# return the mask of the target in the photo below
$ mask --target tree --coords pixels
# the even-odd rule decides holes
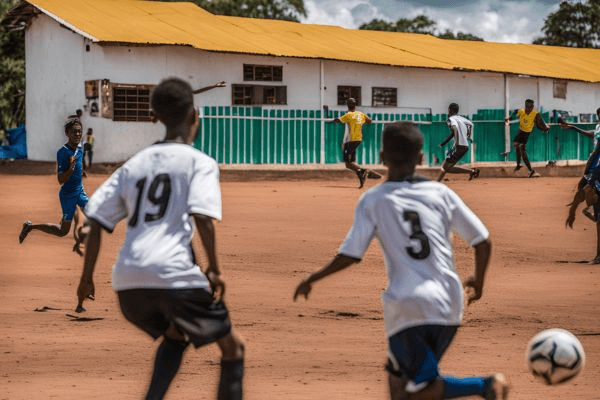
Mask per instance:
[[[293,21],[299,22],[299,16],[306,16],[306,10],[304,6],[304,0],[190,0],[195,4],[217,15],[238,16],[243,17],[273,19]],[[180,0],[160,0],[163,1],[182,1]]]
[[[25,55],[24,32],[11,30],[2,27],[0,30],[0,129],[6,129],[18,126],[24,122],[25,67]],[[0,20],[4,19],[8,11],[15,7],[19,2],[18,0],[5,0],[0,2]]]
[[[395,23],[388,22],[383,20],[375,19],[367,23],[361,25],[358,29],[365,30],[375,30],[397,32],[404,32],[428,34],[444,39],[483,41],[483,39],[468,33],[459,32],[455,34],[451,31],[447,29],[445,32],[437,32],[437,23],[424,15],[420,15],[412,19],[401,18]]]
[[[559,10],[548,15],[542,28],[543,36],[534,40],[533,44],[539,44],[555,46],[561,46],[585,48],[600,48],[600,0],[589,0],[584,2],[574,1],[563,1],[560,3]]]

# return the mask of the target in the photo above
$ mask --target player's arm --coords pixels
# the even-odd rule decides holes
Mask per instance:
[[[365,117],[365,123],[368,124],[372,124],[372,120],[368,115],[363,113]]]
[[[360,262],[360,259],[351,257],[341,254],[337,254],[329,263],[319,270],[311,274],[300,283],[296,289],[293,297],[294,301],[300,296],[304,296],[306,300],[312,288],[312,284],[328,276],[343,270],[356,263]]]
[[[473,246],[475,253],[475,268],[474,275],[466,279],[464,284],[467,289],[471,289],[467,299],[469,304],[480,299],[482,297],[485,275],[488,266],[491,253],[491,242],[487,239]]]
[[[564,122],[559,121],[559,124],[561,128],[566,129],[571,129],[587,137],[592,138],[594,137],[594,131],[587,131],[580,128],[572,124],[571,124]]]
[[[95,288],[93,280],[93,276],[98,255],[101,243],[101,232],[102,228],[100,224],[93,219],[88,219],[88,231],[85,243],[85,247],[84,264],[82,273],[77,291],[78,301],[78,307],[80,307],[86,299],[94,299],[95,293]]]
[[[455,143],[458,143],[458,131],[456,127],[454,126],[452,126],[450,135],[441,143],[440,143],[439,147],[444,147],[450,140],[454,138],[455,139]]]
[[[550,130],[549,126],[546,124],[542,117],[540,113],[537,113],[535,117],[535,124],[538,128],[539,129],[546,133]]]
[[[592,166],[600,156],[600,145],[598,145],[589,156],[585,166],[584,175],[588,174]]]
[[[327,123],[341,123],[341,120],[339,118],[335,118],[335,119],[327,121]]]
[[[57,174],[58,181],[60,185],[62,185],[70,178],[73,173],[75,166],[75,156],[71,156],[73,157],[69,157],[69,163],[67,168],[63,171],[59,171]]]
[[[218,302],[223,298],[225,289],[225,284],[220,275],[221,273],[218,264],[216,250],[216,245],[214,224],[212,218],[208,216],[200,214],[193,214],[194,221],[200,237],[208,262],[208,267],[204,272],[208,279],[215,294],[215,298]]]
[[[226,85],[225,81],[221,81],[213,85],[207,86],[193,91],[193,94],[198,94],[211,90],[215,88],[221,87],[225,87]]]

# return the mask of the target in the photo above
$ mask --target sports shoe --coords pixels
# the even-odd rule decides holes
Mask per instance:
[[[367,170],[363,169],[357,173],[359,181],[359,189],[363,187],[366,179],[367,177]]]
[[[32,229],[32,222],[30,221],[25,221],[23,224],[22,230],[19,236],[19,243],[22,243],[25,239],[29,233]]]
[[[515,172],[521,169],[523,167],[521,165],[517,165],[514,169]]]
[[[469,180],[471,180],[479,177],[480,173],[480,169],[478,168],[473,168],[469,176]]]
[[[375,180],[383,178],[382,177],[382,175],[371,170],[367,170],[367,178],[371,179],[375,179]]]
[[[541,175],[534,170],[531,170],[529,173],[528,177],[530,178],[534,178],[541,177]]]
[[[483,396],[485,400],[506,400],[508,397],[509,386],[507,381],[503,374],[500,373],[493,375],[491,383],[488,386]]]

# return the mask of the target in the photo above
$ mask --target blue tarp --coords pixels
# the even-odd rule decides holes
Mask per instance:
[[[26,133],[25,125],[20,125],[19,127],[7,130],[7,134],[9,143],[9,146],[0,146],[0,158],[18,159],[27,158]]]

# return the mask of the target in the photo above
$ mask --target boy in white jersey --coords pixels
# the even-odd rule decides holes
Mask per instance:
[[[448,123],[451,133],[440,145],[441,148],[448,143],[451,139],[455,140],[452,148],[447,157],[444,161],[441,167],[441,171],[437,181],[441,182],[446,173],[460,173],[469,174],[469,180],[479,177],[480,172],[480,168],[474,168],[468,169],[456,166],[456,163],[469,151],[469,142],[473,127],[473,123],[467,119],[459,115],[459,105],[456,103],[451,103],[448,108],[448,114],[449,116]]]
[[[146,399],[162,399],[179,368],[184,351],[191,341],[196,348],[216,341],[222,353],[218,399],[242,399],[242,387],[244,348],[243,342],[232,330],[227,309],[222,301],[225,285],[221,277],[216,255],[213,219],[221,220],[221,201],[218,166],[214,160],[191,146],[198,131],[198,112],[194,109],[192,89],[186,82],[176,78],[170,78],[160,83],[152,92],[151,105],[158,120],[166,125],[166,139],[143,150],[134,156],[115,172],[93,195],[86,210],[89,226],[83,271],[77,292],[79,304],[94,295],[93,272],[99,250],[102,227],[110,233],[121,219],[128,218],[125,241],[113,269],[113,287],[117,293],[121,309],[126,319],[156,339],[162,336],[163,340],[157,351],[153,374]],[[208,266],[203,273],[196,263],[191,244],[195,224],[208,260]]]
[[[308,298],[313,283],[360,261],[375,235],[382,246],[388,278],[388,285],[382,297],[384,308],[384,319],[389,348],[388,366],[391,400],[437,400],[476,395],[489,400],[507,398],[508,386],[502,373],[487,377],[455,378],[439,375],[437,364],[452,340],[461,321],[463,312],[463,287],[454,267],[450,233],[456,231],[475,248],[475,273],[464,282],[470,291],[468,302],[476,301],[481,297],[491,248],[488,231],[482,223],[454,192],[444,185],[414,176],[415,166],[421,162],[423,138],[416,125],[404,122],[387,125],[383,132],[381,157],[388,170],[388,178],[386,182],[367,191],[358,202],[352,227],[334,259],[321,269],[305,278],[296,288],[294,300],[301,296]]]
[[[594,131],[587,131],[559,119],[559,124],[561,128],[572,129],[581,134],[594,140],[593,150],[587,161],[583,176],[578,184],[577,191],[572,201],[569,205],[569,211],[565,226],[572,228],[574,224],[577,207],[585,200],[588,206],[583,210],[583,214],[595,222],[597,229],[597,252],[596,257],[592,260],[592,264],[600,264],[600,107],[596,111],[598,122]]]

